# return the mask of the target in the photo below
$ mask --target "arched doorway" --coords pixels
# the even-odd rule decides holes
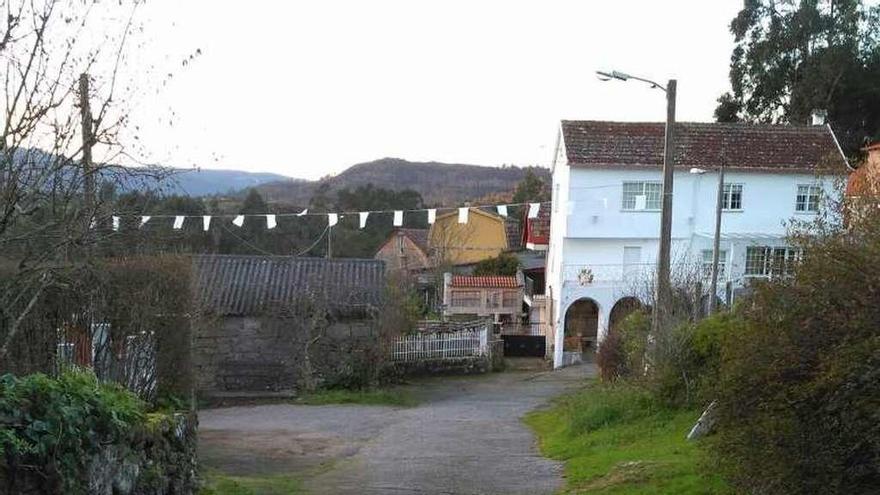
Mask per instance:
[[[563,347],[564,353],[581,354],[594,348],[598,334],[599,310],[598,304],[594,300],[587,298],[583,298],[576,301],[570,305],[566,312],[565,319],[565,329]]]
[[[612,308],[609,317],[609,332],[617,331],[620,324],[633,312],[642,308],[642,304],[640,300],[635,297],[623,297],[616,302]]]

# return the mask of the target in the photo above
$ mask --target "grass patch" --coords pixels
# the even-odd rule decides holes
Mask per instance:
[[[334,390],[322,390],[297,398],[294,403],[312,405],[344,404],[377,405],[407,407],[411,407],[417,404],[416,398],[409,391],[382,389],[360,390],[332,389]]]
[[[533,412],[526,417],[526,423],[538,433],[542,452],[553,459],[564,461],[567,485],[562,493],[619,494],[720,494],[730,493],[722,479],[701,469],[703,456],[698,442],[690,442],[685,439],[686,434],[699,416],[700,411],[667,409],[657,404],[648,392],[630,385],[607,386],[592,384],[577,392],[557,399],[550,408]]]
[[[282,475],[260,476],[230,476],[218,472],[210,471],[205,473],[205,485],[199,493],[203,495],[292,495],[304,493],[300,481],[294,477]]]

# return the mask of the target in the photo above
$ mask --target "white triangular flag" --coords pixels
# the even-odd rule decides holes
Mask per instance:
[[[497,207],[497,211],[499,215],[503,217],[507,217],[508,216],[507,205],[498,205]]]
[[[359,228],[361,229],[365,228],[366,224],[369,214],[369,212],[359,212]]]
[[[236,216],[232,223],[241,228],[244,222],[244,215],[240,215]]]
[[[176,216],[173,225],[173,229],[178,230],[182,228],[184,221],[185,217],[183,216]]]
[[[203,215],[203,229],[204,231],[208,231],[210,227],[211,220],[211,216],[207,215]]]
[[[118,216],[112,216],[112,228],[114,231],[118,231],[120,227],[120,217]]]
[[[299,213],[298,212],[297,216],[303,216],[307,214],[308,213],[308,209],[304,209]]]
[[[143,227],[151,218],[151,216],[141,216],[140,228],[141,227]]]
[[[334,213],[328,213],[328,226],[331,227],[335,226],[338,222],[338,214]]]
[[[277,224],[276,219],[276,215],[272,214],[266,214],[267,229],[273,229],[275,228]]]
[[[403,211],[401,210],[395,210],[393,216],[393,226],[397,227],[401,227],[403,224]]]
[[[540,203],[530,203],[529,205],[528,218],[531,219],[537,218],[538,216],[539,211],[540,207]]]
[[[468,222],[468,218],[469,208],[467,207],[461,207],[459,208],[458,209],[458,223],[461,224],[465,224]]]
[[[436,215],[436,209],[428,209],[427,211],[428,215],[427,216],[427,220],[428,224],[433,224],[435,223]]]

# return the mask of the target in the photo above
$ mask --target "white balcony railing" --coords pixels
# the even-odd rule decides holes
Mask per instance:
[[[563,265],[563,279],[566,284],[588,287],[602,287],[624,285],[652,279],[656,270],[656,265],[652,263],[641,263],[637,264],[569,264]]]

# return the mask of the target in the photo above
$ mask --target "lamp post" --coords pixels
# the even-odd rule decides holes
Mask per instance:
[[[614,79],[624,81],[632,79],[649,84],[653,88],[660,89],[666,94],[667,106],[667,116],[665,130],[663,168],[663,176],[660,239],[657,266],[657,276],[655,292],[655,307],[652,313],[652,323],[651,328],[652,334],[656,336],[662,328],[665,321],[667,311],[671,311],[671,284],[670,280],[672,208],[673,190],[673,161],[676,94],[677,83],[676,79],[670,79],[665,86],[651,80],[616,71],[608,72],[596,71],[600,79],[606,81]]]

